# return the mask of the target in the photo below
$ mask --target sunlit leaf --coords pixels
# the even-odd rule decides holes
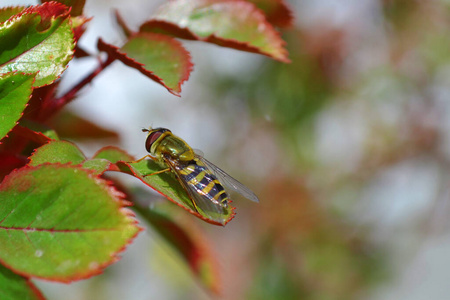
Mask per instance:
[[[131,212],[123,206],[127,205],[122,195],[105,181],[89,171],[68,165],[48,164],[35,167],[25,167],[12,172],[0,185],[0,243],[2,247],[0,254],[0,261],[6,266],[19,274],[62,282],[68,282],[89,277],[102,272],[105,267],[119,259],[117,255],[136,236],[139,230]]]
[[[109,160],[112,163],[116,163],[119,161],[126,161],[124,162],[134,161],[134,158],[123,150],[119,148],[111,146],[107,146],[99,150],[94,154],[93,158],[100,158]]]
[[[252,3],[242,0],[177,0],[165,3],[155,15],[152,19],[145,23],[140,28],[140,32],[161,32],[183,38],[198,40],[209,42],[222,46],[234,48],[240,50],[263,54],[283,62],[288,62],[287,53],[284,47],[285,42],[281,39],[279,34],[266,19],[264,14]]]
[[[6,136],[8,132],[14,128],[22,115],[28,101],[29,101],[32,90],[32,86],[34,79],[34,75],[29,75],[17,73],[9,73],[7,74],[0,75],[0,139]]]
[[[113,146],[109,146],[101,149],[94,154],[93,159],[104,159],[112,163],[109,166],[109,170],[114,171],[120,171],[128,174],[133,175],[130,169],[127,165],[123,164],[117,165],[116,162],[121,161],[129,162],[134,161],[134,158],[123,150]]]
[[[65,141],[52,141],[38,148],[33,154],[30,158],[30,166],[35,166],[46,163],[70,163],[75,165],[84,162],[86,158],[82,152],[73,144],[69,142]]]
[[[41,293],[34,285],[30,280],[14,273],[0,264],[0,296],[2,300],[41,300],[45,299]]]
[[[97,158],[95,159],[89,159],[82,163],[82,166],[83,168],[92,170],[97,174],[103,174],[104,171],[108,170],[111,164],[108,160],[104,159]]]
[[[73,54],[74,44],[74,39],[67,7],[54,2],[50,2],[39,6],[29,7],[17,15],[0,24],[0,34],[2,37],[2,43],[0,43],[0,74],[14,71],[18,71],[26,73],[33,73],[38,72],[33,86],[37,87],[49,84],[56,80],[65,69]]]
[[[121,49],[105,43],[100,39],[98,45],[100,50],[105,51],[111,56],[121,61],[125,64],[138,70],[143,74],[167,88],[172,94],[179,96],[183,82],[187,80],[192,69],[192,65],[189,54],[180,42],[168,36],[154,33],[144,33],[133,35],[125,44]]]

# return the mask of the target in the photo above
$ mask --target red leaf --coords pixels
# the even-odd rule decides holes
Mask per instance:
[[[264,12],[266,16],[268,21],[275,26],[286,28],[291,27],[294,19],[293,15],[291,10],[284,0],[246,0],[253,3],[260,9]]]
[[[30,129],[29,128],[18,125],[14,127],[13,132],[22,137],[35,142],[39,144],[40,145],[42,145],[52,140],[52,139],[40,132],[37,132]]]
[[[27,158],[18,155],[13,153],[0,152],[0,182],[2,181],[5,176],[15,169],[24,166],[27,162]]]
[[[44,3],[41,5],[31,6],[23,10],[21,14],[33,13],[37,13],[41,15],[43,20],[46,19],[54,17],[61,17],[69,15],[70,9],[66,6],[62,4],[52,1],[53,2]]]
[[[96,124],[77,115],[71,112],[63,111],[57,115],[48,122],[51,127],[55,128],[61,138],[78,139],[100,139],[105,138],[112,139],[110,140],[116,142],[120,139],[116,132],[102,128]]]
[[[41,0],[42,3],[51,2],[58,2],[71,7],[71,9],[70,14],[73,16],[77,16],[82,15],[84,6],[86,0]]]
[[[216,44],[222,46],[265,55],[283,62],[289,62],[286,49],[284,49],[285,42],[281,39],[279,34],[266,19],[262,11],[253,4],[243,0],[175,0],[163,5],[154,18],[140,26],[140,32],[162,32],[173,35],[180,38],[192,39]]]

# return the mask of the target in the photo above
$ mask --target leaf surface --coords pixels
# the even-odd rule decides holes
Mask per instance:
[[[93,157],[94,158],[106,159],[110,161],[112,163],[116,163],[119,161],[135,161],[134,157],[130,155],[125,151],[119,148],[111,146],[107,146],[107,147],[102,148],[95,153]]]
[[[257,8],[254,4],[243,0],[176,0],[165,3],[152,19],[145,23],[140,28],[140,32],[161,32],[183,38],[203,41],[240,50],[263,54],[283,62],[289,62],[287,56],[287,52],[284,47],[285,42],[281,39],[279,34],[266,19],[262,11]]]
[[[32,156],[30,158],[29,166],[35,166],[46,163],[70,163],[75,165],[83,163],[86,159],[83,153],[73,144],[69,142],[65,141],[52,141],[36,149]]]
[[[107,138],[117,142],[119,138],[117,133],[113,131],[105,129],[90,121],[78,115],[71,112],[66,111],[62,111],[59,113],[48,122],[58,133],[62,138],[77,139],[98,139]]]
[[[38,87],[50,84],[58,78],[65,69],[72,57],[75,44],[67,7],[54,2],[50,2],[37,6],[33,6],[26,9],[20,13],[0,24],[0,34],[2,41],[0,44],[0,74],[15,71],[27,73],[33,73],[38,72],[33,86]]]
[[[167,88],[172,94],[179,96],[183,82],[188,79],[192,68],[192,64],[189,53],[186,50],[180,43],[171,37],[165,35],[153,33],[142,33],[131,36],[121,49],[114,46],[107,44],[100,39],[98,45],[99,49],[106,52],[113,57],[120,60],[125,64],[136,69],[148,77]]]
[[[35,166],[47,163],[59,163],[63,164],[68,163],[81,166],[82,168],[92,170],[96,174],[103,174],[106,170],[110,169],[111,162],[105,159],[97,158],[87,159],[78,147],[70,142],[66,141],[52,141],[36,149],[32,156],[30,158],[29,166]]]
[[[196,216],[205,221],[215,225],[226,225],[234,216],[234,210],[235,208],[230,205],[226,208],[224,208],[222,213],[201,211],[196,209],[192,201],[185,190],[178,181],[173,172],[166,172],[150,176],[144,176],[162,170],[162,168],[155,162],[149,159],[146,159],[139,162],[127,163],[119,162],[118,165],[124,164],[129,167],[134,175],[144,183],[158,192],[174,203]]]
[[[34,75],[29,75],[17,73],[8,73],[0,76],[0,139],[6,136],[8,132],[14,128],[22,115],[25,108],[30,98],[34,79]]]
[[[69,282],[85,278],[101,273],[106,266],[118,260],[117,254],[136,236],[139,230],[131,212],[123,206],[129,204],[122,199],[123,195],[113,188],[105,181],[89,171],[69,165],[47,164],[34,167],[25,167],[12,172],[0,185],[0,243],[3,249],[0,253],[0,261],[19,274],[62,282]]]
[[[0,264],[0,298],[3,300],[41,300],[45,299],[41,293],[34,285],[30,280],[23,277],[14,273],[10,270]]]

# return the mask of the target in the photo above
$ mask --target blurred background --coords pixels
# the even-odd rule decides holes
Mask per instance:
[[[136,71],[116,62],[96,78],[66,110],[119,134],[119,140],[75,140],[88,156],[104,145],[116,145],[138,157],[145,156],[143,126],[167,127],[194,147],[202,150],[207,158],[247,185],[260,196],[260,204],[235,201],[237,216],[224,228],[215,227],[188,216],[192,224],[201,231],[216,260],[222,293],[218,297],[202,289],[176,254],[148,227],[124,253],[122,260],[107,269],[104,275],[70,285],[36,282],[49,299],[298,299],[310,300],[355,299],[385,300],[396,299],[450,299],[450,227],[450,0],[293,0],[289,3],[295,14],[295,26],[282,32],[293,63],[283,64],[261,56],[194,42],[185,43],[193,58],[195,69],[189,81],[184,84],[181,99],[174,96]],[[83,48],[94,54],[97,37],[120,46],[124,39],[112,16],[112,9],[116,7],[134,30],[163,2],[142,0],[114,1],[87,0],[85,15],[94,17],[80,43]],[[61,84],[61,94],[96,67],[97,61],[89,58],[73,60]],[[121,175],[119,179],[145,199],[159,197],[130,178]],[[9,1],[9,4],[36,4],[32,1]]]

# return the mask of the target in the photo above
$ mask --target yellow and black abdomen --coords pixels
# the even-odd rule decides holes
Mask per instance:
[[[224,188],[215,175],[202,162],[197,159],[195,159],[187,163],[178,165],[177,168],[179,175],[184,182],[188,184],[190,188],[199,194],[209,199],[211,202],[222,205],[226,207],[228,203],[229,198]]]

